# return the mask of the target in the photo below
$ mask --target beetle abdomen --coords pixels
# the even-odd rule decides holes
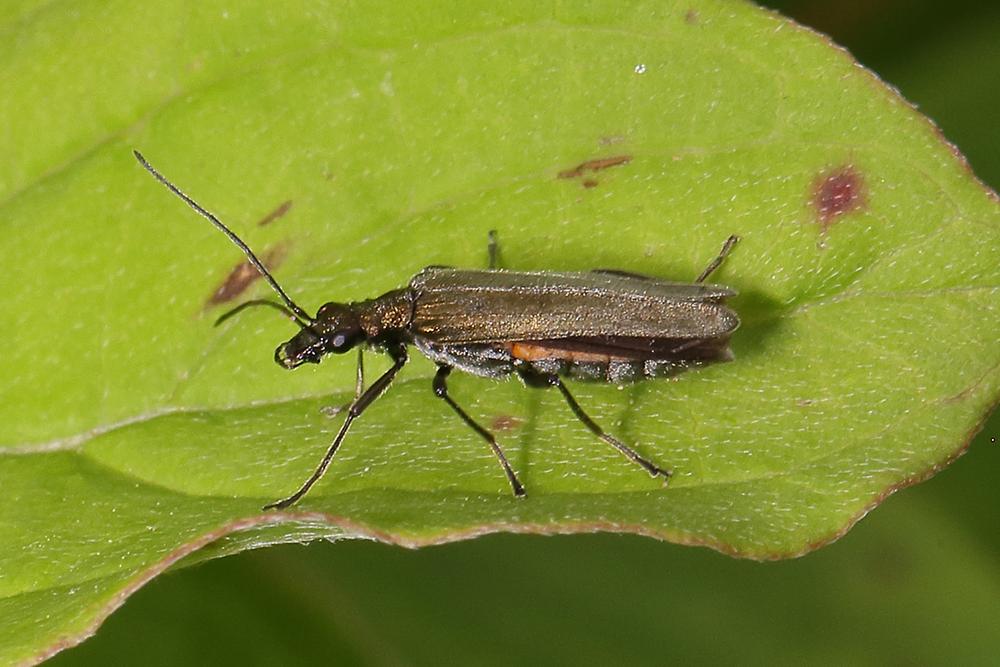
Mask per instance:
[[[731,360],[732,356],[726,341],[715,340],[699,341],[679,341],[624,338],[572,338],[552,340],[515,342],[505,345],[518,368],[539,375],[560,375],[578,379],[622,384],[648,378],[669,376],[706,363]]]

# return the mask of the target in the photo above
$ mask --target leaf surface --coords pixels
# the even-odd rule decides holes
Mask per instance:
[[[0,507],[0,658],[28,660],[79,641],[135,588],[183,556],[225,554],[269,543],[361,536],[414,546],[497,532],[629,531],[757,559],[798,555],[834,539],[893,490],[923,478],[958,456],[1000,393],[1000,214],[996,201],[930,124],[883,84],[821,38],[753,6],[719,2],[562,5],[464,3],[445,14],[437,3],[288,6],[94,2],[73,13],[61,4],[12,5],[0,26],[12,39],[0,51],[4,161],[0,162],[0,257],[12,284],[1,293],[6,367],[0,386],[0,477],[9,502]],[[239,252],[134,164],[132,147],[227,222],[264,256],[295,299],[312,310],[327,300],[357,301],[403,285],[424,265],[485,266],[487,230],[498,229],[506,269],[573,271],[609,267],[676,280],[692,280],[733,232],[744,239],[714,279],[739,290],[735,361],[665,380],[618,387],[573,383],[573,392],[598,423],[676,473],[666,489],[591,436],[555,393],[453,374],[450,393],[475,417],[495,431],[530,494],[515,501],[489,450],[429,389],[434,366],[420,358],[358,422],[323,482],[293,511],[262,514],[261,505],[290,493],[311,471],[340,424],[319,412],[349,399],[355,381],[351,355],[288,374],[270,362],[272,348],[295,332],[271,311],[251,311],[214,329],[211,322],[229,305],[269,294],[260,280],[245,285]],[[388,365],[370,354],[369,379]]]

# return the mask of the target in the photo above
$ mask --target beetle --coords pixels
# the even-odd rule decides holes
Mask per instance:
[[[730,235],[719,253],[692,283],[670,282],[626,271],[598,270],[591,272],[517,272],[497,269],[497,234],[489,232],[488,270],[465,270],[431,265],[414,276],[407,286],[368,300],[347,303],[327,302],[312,316],[291,299],[246,243],[211,213],[159,173],[137,150],[133,152],[139,163],[163,185],[209,221],[239,247],[281,300],[256,299],[244,302],[218,319],[217,324],[249,307],[267,306],[281,311],[299,327],[298,333],[275,349],[275,363],[286,369],[319,362],[326,356],[358,349],[355,395],[348,405],[329,412],[347,411],[341,427],[315,470],[294,493],[263,508],[282,509],[297,503],[325,473],[354,421],[387,390],[408,359],[408,347],[413,346],[438,365],[432,384],[433,392],[489,445],[504,472],[515,497],[525,497],[525,489],[493,434],[467,413],[449,394],[447,380],[453,369],[494,380],[518,375],[528,387],[556,387],[576,417],[594,434],[652,475],[667,480],[671,474],[601,428],[581,407],[563,381],[563,377],[620,384],[648,378],[672,375],[689,368],[733,359],[728,340],[741,321],[724,302],[737,293],[729,287],[705,283],[740,239]],[[366,347],[389,355],[393,365],[366,388],[364,383],[363,352]]]

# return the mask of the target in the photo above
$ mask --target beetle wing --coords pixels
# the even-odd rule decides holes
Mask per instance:
[[[726,337],[740,324],[736,314],[721,302],[736,293],[730,288],[709,284],[669,282],[611,273],[527,273],[503,271],[477,271],[429,268],[414,277],[410,285],[414,301],[414,313],[411,327],[414,334],[444,344],[563,339],[577,337],[601,337],[684,340]]]

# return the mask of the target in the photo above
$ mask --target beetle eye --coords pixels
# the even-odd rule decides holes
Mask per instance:
[[[346,341],[346,337],[342,334],[338,334],[333,337],[332,344],[335,348],[339,348],[344,345]]]

